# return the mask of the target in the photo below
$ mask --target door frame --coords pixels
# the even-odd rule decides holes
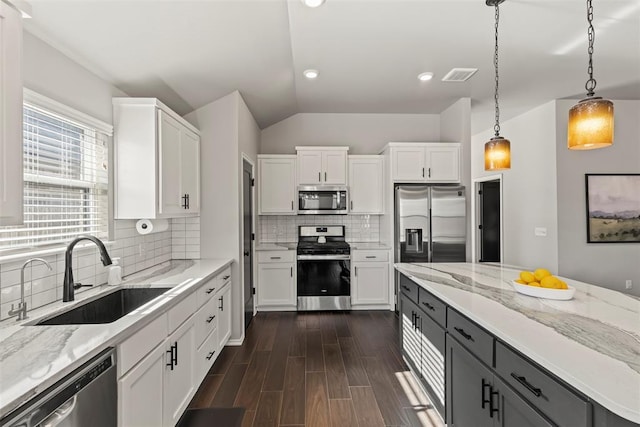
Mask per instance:
[[[243,152],[241,153],[240,170],[241,179],[244,179],[243,174],[244,164],[245,160],[251,167],[251,175],[255,182],[255,172],[256,168],[255,163],[249,156]],[[253,208],[251,222],[254,235],[256,234],[256,197],[255,193],[256,185],[251,186],[251,201]],[[256,270],[256,250],[255,252],[256,241],[254,240],[252,246],[251,256],[252,260],[252,275],[253,279],[251,285],[252,289],[255,288]],[[241,302],[243,308],[244,306],[244,269],[241,264],[239,267],[241,284]],[[244,228],[241,224],[240,229],[240,248],[239,259],[243,261],[243,249],[242,244],[244,241]],[[242,192],[244,187],[244,182],[241,181],[240,186],[241,190],[240,205],[240,214],[242,217],[244,210],[244,200],[242,196]],[[242,309],[242,336],[244,340],[244,309]],[[256,307],[256,302],[254,297],[253,310],[253,315],[255,316],[257,312]]]
[[[478,226],[480,214],[480,207],[478,202],[480,185],[482,183],[490,181],[498,181],[500,185],[500,262],[504,264],[504,208],[503,197],[504,191],[503,184],[504,186],[503,174],[498,174],[485,176],[473,179],[472,182],[473,195],[471,199],[471,259],[474,264],[478,262],[478,255],[480,251],[479,247],[480,243]]]

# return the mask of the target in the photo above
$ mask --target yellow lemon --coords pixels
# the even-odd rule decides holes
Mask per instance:
[[[560,283],[559,279],[554,276],[547,276],[542,279],[540,283],[541,287],[545,288],[558,289],[560,288]]]
[[[536,282],[537,281],[533,281],[528,283],[527,284],[527,285],[536,287],[540,287],[541,286],[540,283]]]
[[[559,279],[558,278],[559,282],[559,289],[568,289],[568,284],[567,286],[566,282],[563,281]]]
[[[521,279],[516,279],[515,282],[521,284],[526,284],[526,282]]]
[[[520,279],[526,283],[529,283],[535,281],[535,279],[534,274],[528,271],[522,271],[520,274]]]
[[[539,268],[534,271],[534,276],[537,281],[541,281],[542,279],[546,277],[551,276],[551,274],[547,269],[541,268]]]

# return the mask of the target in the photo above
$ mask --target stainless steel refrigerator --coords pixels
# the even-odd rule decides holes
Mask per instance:
[[[466,258],[466,204],[465,187],[459,186],[437,186],[404,184],[395,186],[395,262],[464,262]]]

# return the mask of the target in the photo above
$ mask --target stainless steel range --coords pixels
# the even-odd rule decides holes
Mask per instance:
[[[345,226],[299,226],[297,253],[297,308],[302,311],[321,310],[346,310],[351,308],[350,289],[350,246],[345,240]]]

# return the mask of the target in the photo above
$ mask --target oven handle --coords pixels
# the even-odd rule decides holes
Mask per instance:
[[[298,261],[304,261],[325,260],[350,260],[350,255],[298,255],[297,258]]]

